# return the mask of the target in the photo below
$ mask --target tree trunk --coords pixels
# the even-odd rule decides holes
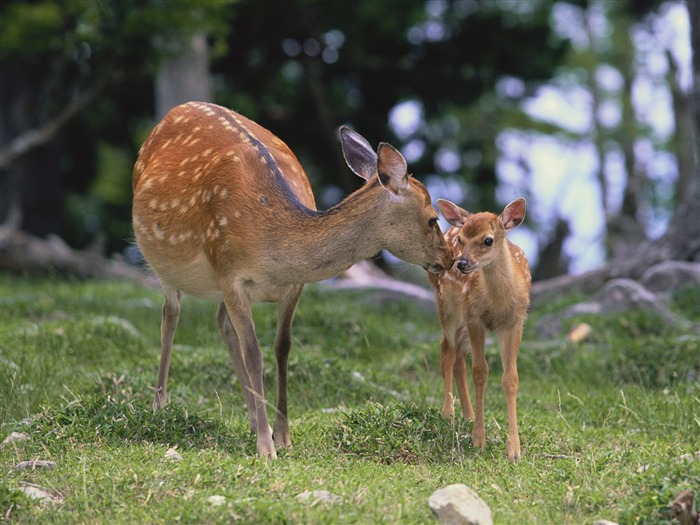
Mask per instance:
[[[212,91],[209,72],[209,57],[207,40],[204,32],[193,35],[189,43],[189,48],[180,53],[180,44],[164,44],[168,50],[178,54],[174,58],[164,61],[157,75],[155,90],[156,94],[156,120],[160,121],[170,109],[180,104],[194,100],[208,102],[212,100]]]

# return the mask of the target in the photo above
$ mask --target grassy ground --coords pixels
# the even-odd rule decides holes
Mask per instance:
[[[487,448],[481,452],[470,448],[470,423],[459,421],[453,426],[439,418],[442,390],[439,368],[439,324],[434,314],[409,301],[377,303],[372,294],[307,287],[295,323],[290,369],[290,414],[294,447],[272,462],[255,458],[255,439],[249,433],[243,401],[214,322],[215,305],[186,297],[170,377],[171,404],[154,416],[150,409],[159,359],[160,293],[127,283],[73,282],[0,277],[0,439],[14,431],[28,432],[31,439],[0,448],[0,519],[20,523],[436,523],[426,500],[435,489],[450,483],[467,483],[491,506],[496,523],[587,524],[603,518],[624,523],[672,523],[667,504],[683,488],[700,489],[700,460],[684,460],[700,450],[700,339],[663,324],[659,319],[640,313],[567,319],[564,329],[584,320],[593,326],[593,336],[583,344],[538,340],[534,327],[539,318],[566,304],[567,300],[531,312],[520,356],[519,417],[524,460],[512,466],[505,459],[505,401],[500,385],[500,361],[495,347],[487,352],[492,373],[487,390]],[[274,360],[270,347],[274,336],[275,310],[267,305],[255,310],[258,334],[266,356],[265,376],[269,402],[274,405]],[[676,295],[672,306],[681,314],[700,323],[700,291],[688,289]],[[63,500],[59,505],[44,505],[18,491],[33,485]],[[56,461],[55,470],[12,470],[19,462],[34,459]],[[341,498],[332,502],[299,499],[299,493],[323,489]],[[182,460],[165,457],[175,447]]]

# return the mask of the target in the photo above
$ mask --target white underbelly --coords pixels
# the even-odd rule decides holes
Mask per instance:
[[[177,257],[166,258],[144,254],[149,264],[164,284],[177,289],[189,295],[222,302],[223,298],[216,275],[209,261],[202,251],[188,261]]]

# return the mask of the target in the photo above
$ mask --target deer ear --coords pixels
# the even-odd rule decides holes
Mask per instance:
[[[443,199],[438,199],[437,203],[438,207],[446,221],[453,226],[461,229],[470,213],[456,205],[450,201]]]
[[[407,164],[402,154],[396,149],[388,143],[380,143],[377,152],[377,171],[380,183],[386,189],[393,195],[398,196],[408,185]]]
[[[526,200],[522,197],[513,201],[506,206],[499,218],[500,223],[504,230],[508,231],[520,225],[524,221],[526,209]]]
[[[366,180],[369,179],[377,168],[377,155],[372,148],[368,141],[358,133],[346,126],[341,126],[339,130],[341,141],[342,150],[346,163],[355,174]]]

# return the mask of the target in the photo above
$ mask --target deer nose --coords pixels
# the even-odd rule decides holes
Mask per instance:
[[[456,265],[457,265],[457,269],[461,272],[465,272],[469,265],[468,261],[464,258],[460,258],[459,260],[458,258]]]

